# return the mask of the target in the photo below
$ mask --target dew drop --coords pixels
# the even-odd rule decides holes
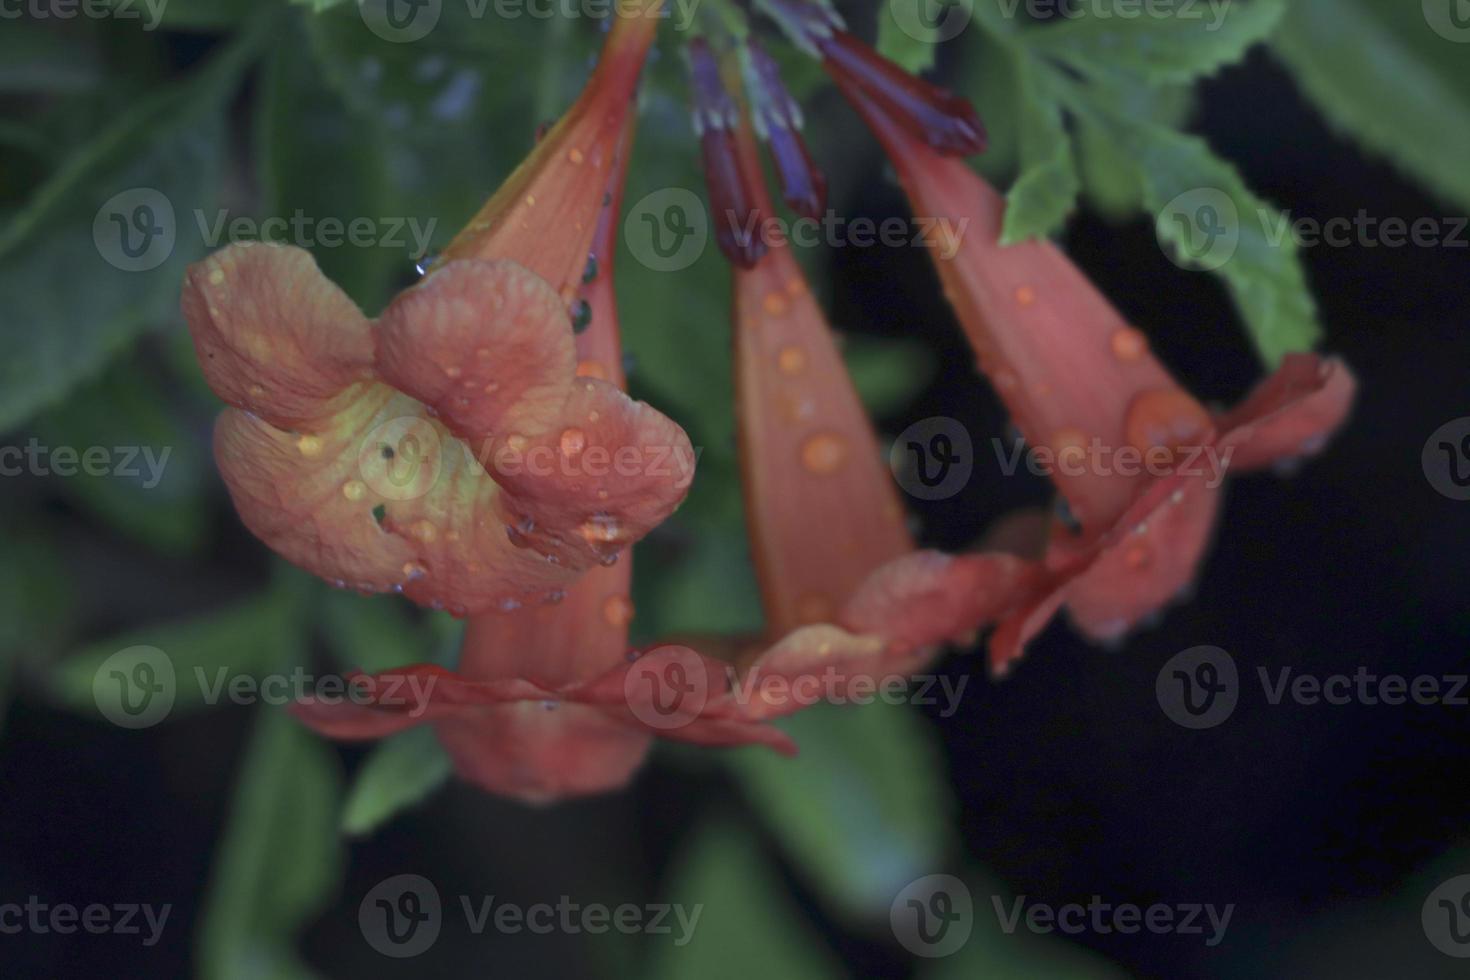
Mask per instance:
[[[575,428],[566,428],[559,437],[559,447],[563,455],[569,457],[579,454],[586,446],[586,436],[582,429]]]
[[[828,433],[820,433],[807,438],[802,445],[800,454],[803,467],[809,472],[819,475],[826,475],[836,472],[844,463],[847,453],[847,445],[841,437]]]
[[[1137,329],[1124,327],[1119,329],[1113,333],[1110,339],[1110,348],[1115,357],[1121,361],[1130,362],[1138,361],[1148,350],[1147,338]]]
[[[634,615],[634,606],[630,599],[623,595],[607,596],[602,605],[603,616],[608,625],[615,627],[624,627],[631,621]]]
[[[778,355],[777,361],[779,369],[784,373],[790,375],[798,374],[804,369],[806,362],[806,354],[799,346],[791,345],[781,349]]]

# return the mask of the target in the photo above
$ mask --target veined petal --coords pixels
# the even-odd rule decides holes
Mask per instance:
[[[318,422],[333,415],[341,405],[339,398],[350,388],[373,377],[374,341],[370,324],[350,298],[320,272],[311,256],[301,248],[240,242],[229,246],[188,269],[182,295],[182,307],[206,381],[225,402],[281,428],[311,432]]]
[[[737,423],[749,532],[770,631],[780,634],[804,624],[830,620],[871,572],[912,549],[897,491],[870,423],[820,309],[788,247],[775,246],[751,269],[735,269],[734,322]],[[749,129],[739,131],[742,157],[754,164],[755,148]]]

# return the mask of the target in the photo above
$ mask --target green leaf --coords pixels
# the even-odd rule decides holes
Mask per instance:
[[[10,430],[94,372],[141,330],[174,319],[183,269],[201,251],[186,230],[192,211],[213,201],[224,152],[226,103],[256,37],[248,33],[195,77],[169,87],[123,115],[51,177],[0,232],[0,292],[7,300],[0,331],[0,430]],[[125,249],[141,249],[134,259]]]
[[[0,92],[8,94],[56,94],[84,92],[98,84],[101,74],[94,49],[79,41],[78,35],[59,33],[36,21],[13,21],[7,19],[5,30],[0,33]]]
[[[279,2],[279,0],[167,0],[162,25],[171,30],[216,30],[238,26],[246,21],[263,6]]]
[[[410,620],[402,600],[387,596],[363,596],[341,590],[322,590],[317,606],[320,610],[322,630],[335,657],[344,668],[359,669],[372,673],[396,667],[431,660],[436,643],[428,631]]]
[[[102,669],[127,671],[127,666],[110,659],[120,652],[138,648],[155,648],[162,651],[172,669],[173,713],[187,712],[229,701],[231,679],[239,677],[257,678],[279,664],[282,649],[294,649],[300,644],[299,605],[287,591],[279,587],[230,606],[182,620],[145,627],[89,645],[57,664],[52,673],[52,687],[58,699],[73,709],[90,713],[98,711],[93,682]]]
[[[931,730],[909,705],[878,703],[861,706],[816,705],[793,715],[779,723],[802,748],[799,756],[791,760],[767,751],[745,750],[728,756],[752,801],[795,862],[836,909],[856,917],[886,916],[890,901],[908,883],[939,868],[954,842],[951,820],[957,810]]]
[[[328,906],[344,861],[335,818],[341,791],[341,776],[332,749],[280,709],[261,710],[240,774],[225,833],[218,849],[196,945],[201,975],[206,980],[245,980],[311,976],[292,948],[296,931]]]
[[[891,339],[852,334],[842,337],[842,353],[849,373],[870,416],[881,417],[897,413],[909,405],[931,382],[939,366],[932,348],[921,342],[909,339]]]
[[[882,5],[878,20],[877,51],[912,73],[920,73],[933,67],[936,55],[936,45],[943,39],[941,27],[947,22],[931,18],[931,8],[937,6],[934,0],[892,0]],[[951,12],[957,15],[963,15],[963,10]]]
[[[1296,244],[1286,227],[1287,221],[1273,208],[1249,191],[1234,166],[1216,157],[1202,139],[1147,124],[1127,124],[1118,129],[1129,152],[1138,160],[1146,206],[1157,215],[1156,227],[1162,239],[1172,243],[1181,262],[1198,249],[1202,206],[1218,212],[1226,252],[1215,252],[1208,263],[1227,283],[1262,359],[1273,366],[1287,353],[1310,349],[1320,337],[1315,301],[1309,289]]]
[[[405,274],[428,246],[415,248],[406,220],[392,194],[382,123],[353,117],[337,90],[327,85],[302,30],[283,32],[266,63],[261,85],[257,143],[257,163],[265,215],[289,219],[301,213],[317,226],[324,221],[373,223],[375,243],[367,248],[346,242],[327,248],[314,240],[306,242],[324,273],[371,313],[382,308]]]
[[[52,537],[29,530],[6,529],[3,533],[5,560],[0,566],[0,660],[50,652],[56,642],[70,628],[69,613],[74,604],[73,587]]]
[[[1470,130],[1464,121],[1470,117],[1470,29],[1458,28],[1448,18],[1454,0],[1441,4],[1442,18],[1428,23],[1422,4],[1405,0],[1295,0],[1272,42],[1275,53],[1284,61],[1302,89],[1332,124],[1461,208],[1470,208]]]
[[[101,451],[108,459],[101,476],[82,471],[55,481],[70,498],[120,531],[161,553],[180,554],[195,551],[202,544],[208,527],[209,511],[204,494],[211,451],[206,433],[194,432],[159,394],[159,378],[149,377],[140,363],[112,368],[99,382],[85,386],[39,420],[39,432],[53,452],[67,446],[80,456]]]
[[[1031,238],[1045,237],[1059,231],[1076,204],[1080,184],[1073,158],[1072,144],[1064,125],[1061,104],[1048,86],[1045,72],[1025,57],[1017,55],[1013,57],[1015,67],[1015,91],[1020,102],[1020,175],[1008,193],[1002,240],[1002,244],[1011,244]]]
[[[533,146],[535,125],[531,111],[537,88],[525,80],[537,76],[547,38],[542,19],[530,18],[474,17],[471,4],[443,3],[433,30],[412,43],[393,43],[374,34],[354,4],[346,4],[306,20],[305,25],[320,75],[351,111],[349,125],[374,127],[357,138],[374,141],[395,198],[412,205],[394,216],[412,220],[442,248]],[[412,281],[413,263],[405,248],[401,264],[404,281]],[[584,74],[584,60],[574,70]],[[294,131],[283,138],[300,138]]]
[[[655,980],[683,980],[694,976],[706,980],[741,980],[755,976],[765,980],[818,980],[843,976],[840,965],[809,926],[805,926],[775,873],[749,835],[722,819],[702,826],[679,859],[663,899],[685,917],[672,916],[674,933],[648,945],[653,954],[637,975]]]
[[[1146,9],[1141,16],[1129,19],[1113,16],[1081,15],[1014,33],[1032,52],[1054,58],[1090,74],[1127,74],[1151,84],[1180,83],[1217,72],[1221,67],[1238,62],[1249,48],[1263,40],[1272,32],[1284,13],[1285,0],[1251,0],[1247,3],[1178,5],[1169,7],[1169,14],[1150,15]]]
[[[344,833],[355,836],[367,836],[403,810],[421,801],[444,783],[451,772],[451,763],[430,726],[420,726],[387,738],[373,749],[356,776],[345,804],[341,825]]]

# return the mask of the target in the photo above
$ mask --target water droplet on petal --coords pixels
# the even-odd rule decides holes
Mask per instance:
[[[623,595],[613,595],[606,598],[602,605],[603,616],[608,625],[615,627],[624,627],[631,621],[634,615],[634,606],[630,599]]]
[[[779,369],[784,373],[790,375],[798,374],[804,369],[806,362],[806,354],[800,347],[793,345],[782,348],[778,355],[777,361]]]
[[[1135,328],[1121,328],[1112,334],[1110,341],[1110,347],[1115,357],[1122,361],[1129,362],[1134,362],[1142,358],[1148,349],[1148,341],[1144,334]]]
[[[831,433],[820,433],[807,438],[801,448],[801,463],[808,472],[819,475],[827,475],[835,472],[842,467],[847,455],[847,445],[841,437]]]
[[[570,457],[582,452],[586,445],[586,437],[584,432],[577,428],[568,428],[561,433],[558,444],[563,455]]]

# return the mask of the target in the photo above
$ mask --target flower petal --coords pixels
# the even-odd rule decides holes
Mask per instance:
[[[1221,441],[1233,448],[1230,467],[1243,471],[1258,469],[1283,459],[1316,454],[1347,417],[1356,392],[1356,380],[1348,366],[1339,358],[1324,359],[1310,354],[1288,354],[1279,369],[1257,387],[1246,400],[1217,420],[1221,430],[1227,433]]]
[[[188,269],[181,304],[205,378],[222,400],[282,428],[314,431],[315,423],[335,413],[339,397],[356,383],[371,380],[374,346],[370,325],[354,303],[321,273],[310,253],[293,246],[234,243]]]

